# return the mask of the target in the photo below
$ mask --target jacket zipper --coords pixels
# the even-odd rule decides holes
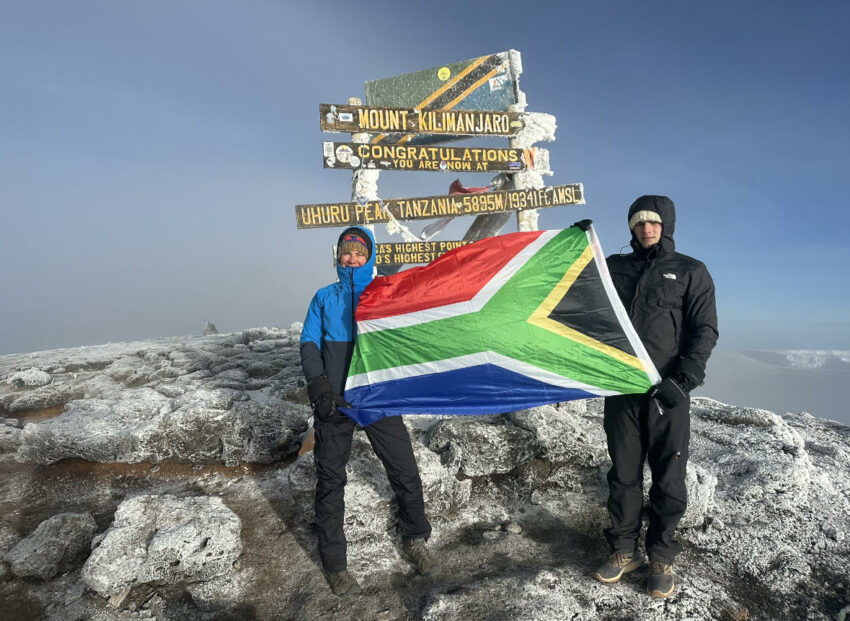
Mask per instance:
[[[645,260],[646,265],[638,279],[633,296],[631,302],[629,312],[629,317],[630,319],[634,318],[634,314],[635,304],[639,296],[639,293],[641,289],[641,286],[645,279],[648,272],[651,267],[651,262],[648,256]]]
[[[351,291],[351,339],[353,343],[355,340],[356,329],[355,312],[355,296],[353,276],[353,270],[348,273],[350,277]]]

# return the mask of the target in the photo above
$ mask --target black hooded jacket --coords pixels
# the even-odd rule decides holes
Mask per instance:
[[[673,202],[665,196],[641,196],[631,206],[628,213],[629,220],[637,211],[654,211],[660,215],[662,222],[662,237],[659,243],[648,249],[642,248],[633,231],[630,244],[633,250],[630,254],[613,255],[607,258],[607,264],[615,287],[639,336],[662,377],[672,377],[688,392],[704,381],[706,364],[718,337],[714,284],[708,270],[702,262],[675,251],[673,235],[675,230],[675,210]]]

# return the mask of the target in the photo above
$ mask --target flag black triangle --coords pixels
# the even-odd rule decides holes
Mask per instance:
[[[573,283],[569,286],[561,300],[554,307],[548,318],[565,326],[590,337],[604,344],[622,351],[632,356],[637,356],[620,324],[608,298],[602,281],[599,277],[595,263],[591,261],[585,267]]]

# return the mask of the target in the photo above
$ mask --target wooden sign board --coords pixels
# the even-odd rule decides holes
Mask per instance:
[[[421,110],[402,108],[393,108],[328,104],[320,104],[320,128],[326,132],[376,133],[397,132],[410,132],[433,135],[496,136],[514,136],[525,127],[524,115],[520,113],[484,110]]]
[[[388,222],[391,216],[398,220],[419,220],[435,218],[467,216],[545,208],[564,205],[585,205],[582,183],[576,183],[528,190],[513,190],[384,200],[383,205],[375,200],[362,204],[357,202],[296,205],[296,220],[298,229],[359,225]]]
[[[522,69],[519,51],[508,51],[489,55],[388,78],[365,82],[366,105],[375,106],[426,109],[507,110],[509,106],[518,103],[520,96],[518,82]],[[449,139],[449,136],[437,137],[411,134],[377,135],[373,142],[386,143],[408,142],[412,144],[422,144]]]
[[[459,240],[449,240],[445,241],[430,241],[387,243],[378,243],[377,248],[375,266],[429,263],[452,249],[463,246],[471,242]]]
[[[545,150],[535,148],[517,149],[431,146],[350,143],[338,142],[323,142],[324,168],[357,169],[363,168],[383,170],[433,171],[438,172],[519,172],[536,169],[534,165],[536,152]]]

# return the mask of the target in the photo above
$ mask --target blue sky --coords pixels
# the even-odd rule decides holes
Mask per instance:
[[[329,250],[339,229],[296,230],[294,204],[342,201],[350,196],[350,173],[321,168],[321,140],[337,137],[318,131],[318,105],[364,95],[363,82],[511,49],[521,51],[524,71],[519,82],[531,110],[554,114],[558,118],[557,142],[548,144],[553,172],[546,184],[584,182],[588,205],[541,210],[540,227],[558,229],[586,216],[593,219],[607,253],[627,243],[626,208],[643,193],[668,194],[678,206],[677,246],[706,263],[716,281],[723,348],[850,348],[848,209],[850,190],[850,5],[846,2],[564,2],[528,5],[498,1],[406,3],[393,2],[317,3],[247,0],[241,2],[153,0],[143,2],[4,0],[0,4],[0,278],[0,354],[200,332],[209,319],[224,332],[301,320],[314,289],[334,279]],[[379,181],[379,194],[385,198],[443,194],[454,175],[387,171]],[[464,185],[486,185],[489,174],[461,176]],[[463,219],[445,237],[459,237],[472,219]],[[379,240],[392,240],[379,226]]]

